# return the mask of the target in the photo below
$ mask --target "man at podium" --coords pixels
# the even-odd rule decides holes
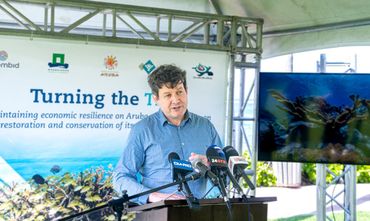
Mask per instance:
[[[178,67],[173,65],[161,65],[148,76],[148,83],[151,89],[155,103],[159,106],[159,110],[155,113],[143,119],[134,125],[131,130],[129,136],[123,149],[123,152],[113,174],[113,181],[114,189],[119,193],[126,189],[128,195],[131,196],[173,182],[171,174],[171,167],[167,156],[172,152],[177,153],[181,160],[193,159],[200,157],[205,164],[207,164],[206,149],[211,145],[222,146],[220,138],[214,126],[208,119],[193,113],[188,110],[188,94],[186,78],[186,72]],[[148,202],[155,202],[166,199],[180,199],[185,198],[177,192],[177,185],[159,192],[155,192],[138,198],[132,201],[140,204],[144,204]],[[193,194],[197,198],[202,198],[207,191],[207,180],[203,178],[188,183]]]

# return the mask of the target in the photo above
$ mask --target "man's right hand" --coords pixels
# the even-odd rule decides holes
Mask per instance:
[[[197,154],[192,152],[189,158],[190,163],[191,162],[196,159],[201,159],[202,163],[205,165],[209,166],[209,162],[206,156],[205,155]]]
[[[154,192],[149,195],[148,201],[151,202],[156,202],[164,200],[178,200],[185,199],[185,197],[181,195],[175,194],[167,194],[158,192]]]

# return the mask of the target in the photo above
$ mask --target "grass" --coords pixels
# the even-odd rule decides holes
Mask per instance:
[[[316,221],[316,216],[314,215],[298,215],[300,216],[295,216],[286,218],[270,219],[268,220],[271,221]],[[366,212],[360,211],[356,213],[357,219],[355,220],[360,221],[365,221],[369,220],[370,214],[370,212]],[[344,214],[343,212],[339,213],[334,213],[335,217],[336,218],[334,218],[332,213],[328,213],[328,211],[326,215],[330,217],[333,221],[340,221],[344,220]]]

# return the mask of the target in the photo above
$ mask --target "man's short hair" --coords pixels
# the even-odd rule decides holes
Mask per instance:
[[[169,88],[173,88],[177,86],[178,84],[183,83],[185,90],[187,90],[186,77],[186,71],[183,70],[176,66],[174,65],[169,64],[165,65],[162,65],[155,69],[148,77],[148,83],[154,95],[158,96],[159,89],[163,87],[164,85]]]

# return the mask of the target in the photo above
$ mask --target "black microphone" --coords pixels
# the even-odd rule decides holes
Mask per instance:
[[[207,148],[206,155],[208,159],[209,163],[210,161],[211,171],[213,172],[217,175],[219,184],[218,186],[225,203],[229,211],[230,216],[232,215],[231,208],[231,204],[227,195],[226,191],[226,187],[224,181],[226,177],[225,177],[223,172],[226,167],[227,169],[226,158],[219,155],[216,149],[217,148],[221,149],[220,148],[215,146],[211,146]]]
[[[174,181],[177,181],[182,178],[181,174],[182,175],[186,176],[187,174],[192,172],[193,170],[191,166],[192,165],[187,165],[188,162],[186,161],[181,161],[179,155],[175,152],[171,152],[168,156],[168,160],[171,166],[172,173],[172,177]]]
[[[215,146],[211,146],[207,148],[206,155],[210,163],[211,169],[219,169],[217,168],[223,169],[227,168],[227,163],[225,154],[223,152],[220,147]]]
[[[178,154],[175,152],[171,152],[168,156],[168,160],[170,164],[171,168],[172,178],[172,180],[176,181],[178,180],[178,176],[177,173],[174,172],[173,163],[172,164],[173,159],[180,159]]]
[[[244,179],[250,189],[252,190],[256,189],[254,185],[248,177],[248,175],[254,175],[254,171],[250,170],[245,171],[245,169],[248,165],[248,163],[243,157],[239,156],[239,153],[231,146],[227,146],[223,148],[224,153],[225,153],[228,164],[229,169],[230,169],[236,178],[237,180],[241,177]]]
[[[168,155],[168,159],[171,165],[172,171],[172,176],[174,181],[178,181],[182,179],[185,179],[185,176],[190,173],[194,171],[193,170],[191,163],[187,161],[181,160],[178,154],[174,152],[172,152]],[[195,197],[194,197],[186,180],[183,184],[185,191],[186,199],[190,209],[196,209],[200,208],[199,200]],[[182,186],[180,183],[179,187],[179,191],[182,191]]]
[[[203,176],[201,177],[208,177],[213,184],[217,186],[218,184],[218,178],[210,169],[210,168],[202,163],[202,159],[198,157],[192,160],[191,161],[192,166]]]
[[[226,173],[227,177],[229,177],[230,181],[232,182],[233,186],[239,193],[242,197],[244,199],[246,199],[246,197],[241,187],[238,182],[230,171],[228,167],[226,162],[227,162],[225,153],[223,151],[220,147],[213,147],[213,148],[215,151],[210,152],[214,155],[218,155],[216,162],[214,163],[211,162],[211,167],[212,165],[212,164],[220,169],[222,173]],[[213,152],[215,153],[212,153]],[[214,160],[214,157],[213,158]]]

